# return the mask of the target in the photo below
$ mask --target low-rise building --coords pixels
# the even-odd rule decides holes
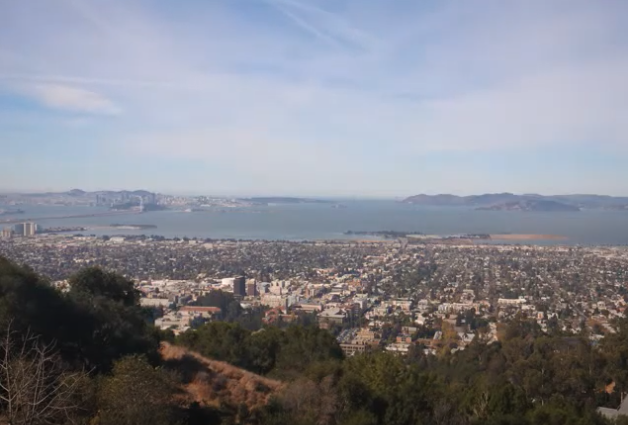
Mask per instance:
[[[343,309],[337,308],[330,308],[322,311],[318,316],[319,324],[321,324],[323,328],[325,328],[332,324],[341,325],[346,321],[348,317],[347,313]]]
[[[140,305],[143,307],[163,307],[165,308],[171,306],[173,303],[167,298],[154,298],[142,297],[144,298],[140,298]]]

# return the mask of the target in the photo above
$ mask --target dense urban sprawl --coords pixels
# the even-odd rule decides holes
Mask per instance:
[[[20,263],[27,264],[62,288],[67,277],[86,266],[98,266],[121,273],[135,281],[142,294],[142,304],[160,308],[162,315],[155,324],[177,334],[200,322],[220,317],[220,308],[199,306],[196,300],[214,290],[233,293],[245,309],[263,309],[266,321],[290,321],[302,314],[314,315],[322,327],[334,329],[347,355],[382,345],[386,350],[404,353],[419,349],[429,353],[462,349],[476,338],[498,340],[499,324],[518,315],[536,320],[542,329],[587,334],[593,341],[613,332],[612,318],[623,316],[628,296],[628,248],[495,245],[409,245],[398,241],[374,242],[301,242],[170,240],[159,238],[41,236],[33,238],[18,238],[0,241],[0,254]]]

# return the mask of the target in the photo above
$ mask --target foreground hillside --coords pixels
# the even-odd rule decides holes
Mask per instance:
[[[90,267],[71,277],[68,292],[58,291],[32,271],[0,257],[0,422],[16,425],[65,424],[100,425],[284,425],[403,425],[408,424],[509,425],[611,425],[610,421],[597,414],[597,407],[617,408],[628,387],[628,318],[614,320],[615,330],[593,345],[586,334],[565,333],[555,326],[544,333],[534,321],[520,315],[500,329],[500,342],[488,343],[479,338],[459,352],[452,340],[436,355],[426,356],[419,345],[403,357],[373,349],[372,353],[346,358],[332,334],[315,326],[293,323],[284,328],[266,326],[252,331],[236,322],[212,321],[173,338],[171,334],[159,332],[148,323],[147,311],[139,306],[139,295],[130,280],[114,273]],[[393,326],[401,326],[403,316]]]

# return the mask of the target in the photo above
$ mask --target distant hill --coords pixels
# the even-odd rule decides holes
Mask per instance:
[[[87,194],[107,196],[120,196],[124,195],[131,196],[139,196],[144,197],[152,195],[153,193],[149,191],[143,190],[135,190],[131,191],[123,190],[121,191],[104,191],[88,192],[84,192]]]
[[[495,194],[487,194],[466,196],[464,197],[448,194],[428,195],[422,194],[409,197],[401,202],[414,204],[434,206],[475,206],[490,205],[507,202],[514,202],[520,200],[522,196],[511,194],[513,193],[499,193]]]
[[[53,196],[55,195],[60,196],[83,197],[94,197],[97,195],[108,196],[120,196],[124,195],[133,196],[140,196],[144,197],[152,195],[154,193],[146,190],[136,190],[130,191],[126,190],[118,191],[111,191],[107,190],[90,192],[75,188],[71,190],[64,192],[55,192],[33,193],[20,193],[21,196],[38,197],[49,196]]]
[[[523,200],[527,200],[528,198],[510,193],[500,193],[496,194],[489,194],[475,195],[469,196],[465,198],[465,203],[473,205],[491,205],[500,203],[517,202]]]
[[[580,194],[547,196],[534,194],[519,195],[511,193],[496,193],[494,194],[486,194],[466,196],[459,196],[448,194],[428,195],[422,194],[409,197],[400,202],[411,204],[427,206],[449,206],[472,207],[483,210],[566,211],[573,211],[583,209],[628,210],[628,197],[615,197],[603,195],[584,195]]]
[[[554,212],[558,211],[562,212],[569,211],[575,212],[580,211],[579,207],[567,204],[549,200],[522,200],[518,201],[501,203],[489,206],[477,207],[476,210],[505,211],[527,211],[550,212]]]
[[[65,193],[66,194],[70,196],[84,196],[87,192],[84,191],[79,189],[73,189]]]

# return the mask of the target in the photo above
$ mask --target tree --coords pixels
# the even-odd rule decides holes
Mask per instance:
[[[248,340],[250,333],[239,325],[234,323],[218,322],[213,322],[204,324],[195,330],[189,330],[182,334],[176,339],[178,343],[198,352],[203,355],[215,359],[225,361],[239,367],[249,368],[249,347]]]
[[[606,373],[609,379],[616,383],[615,390],[622,393],[628,391],[628,318],[622,318],[617,320],[616,325],[616,332],[607,334],[601,341],[600,348],[606,363]]]
[[[164,370],[155,368],[149,364],[145,358],[137,356],[130,356],[117,361],[114,366],[112,376],[105,379],[99,390],[98,399],[100,410],[97,421],[101,425],[168,425],[175,424],[179,418],[176,407],[173,403],[176,392],[175,381]]]
[[[112,272],[107,272],[97,267],[91,267],[82,270],[70,278],[70,292],[74,294],[79,294],[94,297],[103,297],[121,303],[126,306],[133,306],[139,304],[139,292],[135,288],[132,281],[127,279],[120,275]]]
[[[11,425],[32,425],[54,423],[66,420],[80,410],[78,394],[81,381],[87,376],[82,372],[69,372],[65,371],[53,343],[43,343],[40,338],[30,333],[21,337],[9,328],[0,346],[0,415]]]
[[[315,326],[306,326],[295,325],[287,328],[284,332],[281,346],[276,357],[276,371],[286,376],[290,374],[303,372],[309,365],[315,362],[331,360],[342,360],[344,356],[342,351],[336,339],[330,333]]]
[[[133,282],[115,273],[102,271],[98,268],[87,268],[74,275],[70,279],[71,288],[67,298],[75,312],[75,321],[70,323],[66,338],[71,341],[69,345],[76,351],[75,355],[81,359],[87,367],[99,371],[110,371],[114,361],[126,355],[135,354],[145,355],[154,362],[158,358],[158,335],[147,322],[146,313],[139,305],[139,292],[133,287]]]
[[[249,369],[257,373],[264,375],[272,371],[275,367],[278,354],[281,346],[284,342],[284,331],[274,327],[269,327],[261,330],[250,335],[248,339],[248,351],[250,354],[250,362]]]

